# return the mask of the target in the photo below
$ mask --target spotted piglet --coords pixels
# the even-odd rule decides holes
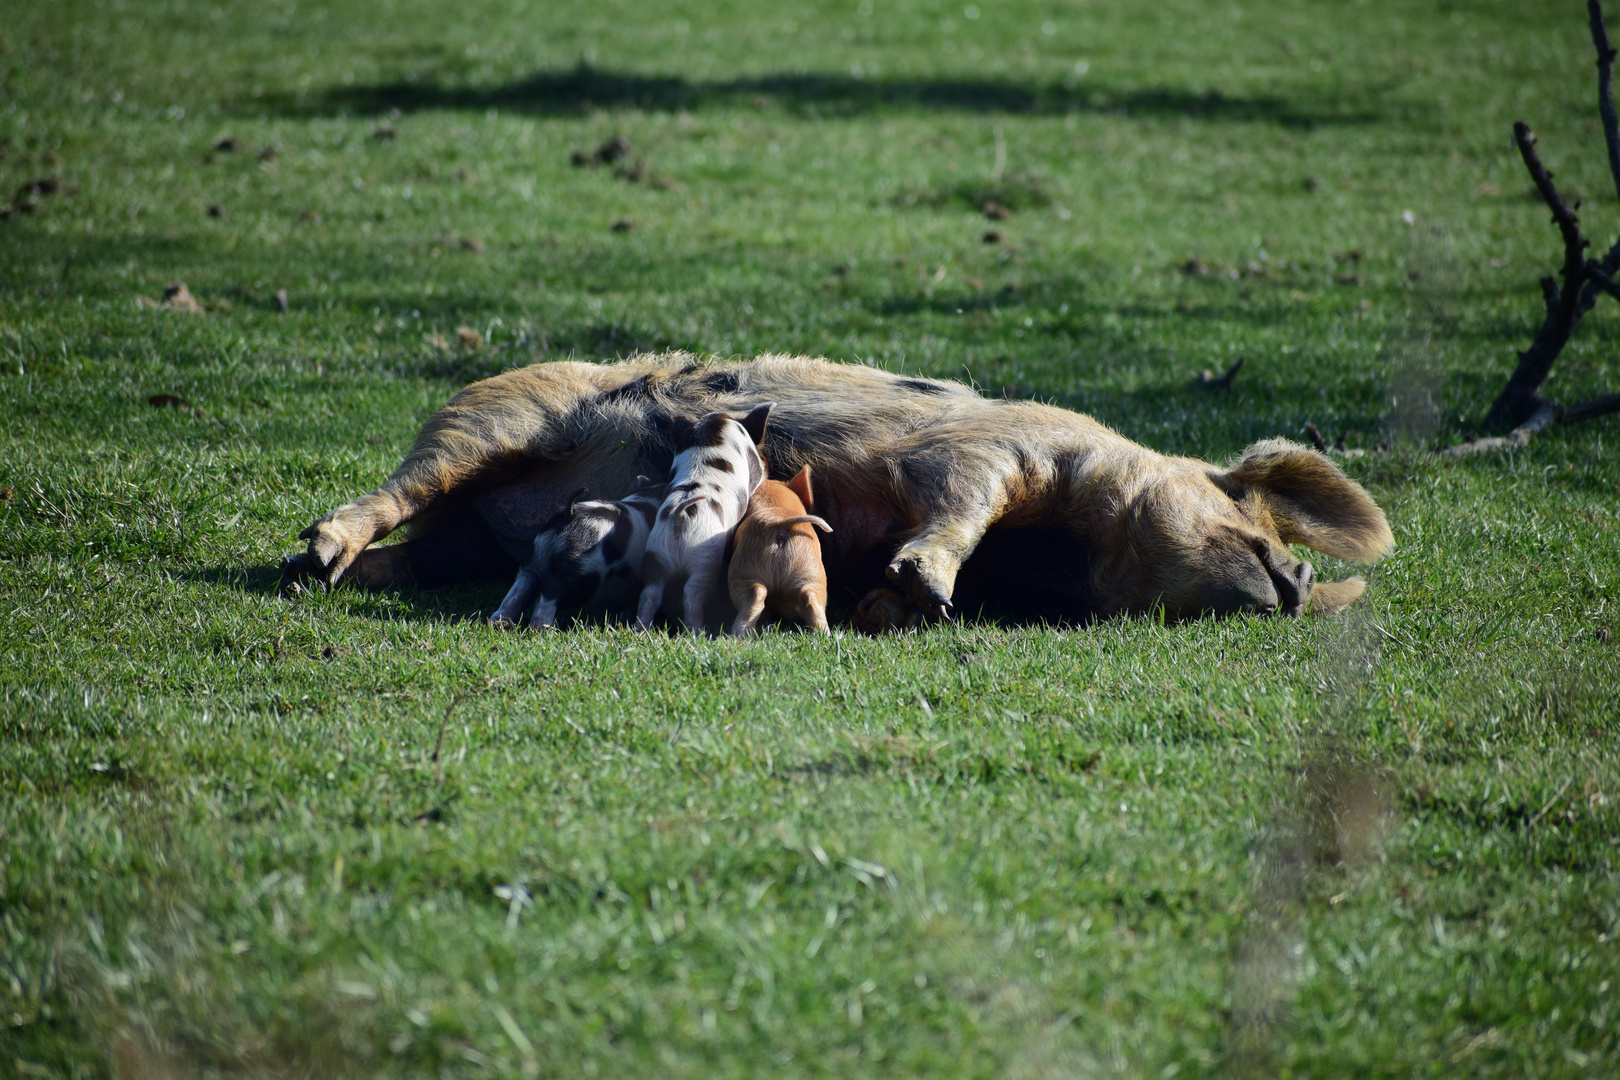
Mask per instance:
[[[712,412],[695,421],[688,417],[675,417],[671,432],[675,452],[672,480],[647,544],[642,570],[643,588],[638,606],[638,624],[648,628],[665,600],[666,589],[680,587],[683,622],[690,631],[703,629],[705,603],[723,577],[726,547],[736,526],[746,514],[749,500],[765,477],[765,463],[759,451],[772,402],[755,407],[741,422],[724,412]]]
[[[516,626],[527,608],[531,629],[553,627],[560,611],[572,612],[589,609],[628,613],[634,603],[640,588],[640,570],[653,522],[666,490],[665,485],[640,476],[638,490],[619,501],[584,500],[582,490],[571,499],[568,507],[545,524],[535,539],[532,558],[519,571],[514,584],[490,620],[495,626]]]

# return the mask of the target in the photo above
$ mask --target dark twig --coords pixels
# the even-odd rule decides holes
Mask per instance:
[[[471,690],[464,690],[456,694],[446,707],[442,716],[432,757],[435,767],[435,782],[442,785],[443,781],[442,757],[441,756],[445,732],[452,713],[464,700],[487,693],[495,684],[495,680],[489,678],[482,687]]]
[[[435,768],[435,781],[438,785],[443,783],[443,775],[441,755],[444,736],[450,716],[456,707],[468,696],[465,691],[455,695],[445,709],[442,717],[432,758]]]
[[[1586,274],[1591,283],[1601,291],[1606,293],[1620,301],[1620,286],[1601,267],[1596,261],[1588,261],[1586,268]]]
[[[1308,439],[1316,450],[1323,455],[1330,455],[1348,459],[1358,458],[1369,452],[1359,448],[1352,449],[1346,447],[1343,432],[1331,445],[1314,422],[1306,422],[1304,431]],[[1371,452],[1380,453],[1387,448],[1381,444]]]
[[[1561,423],[1575,423],[1620,411],[1620,392],[1592,399],[1577,404],[1564,407],[1559,418]]]
[[[1209,368],[1202,371],[1197,382],[1201,386],[1213,389],[1229,389],[1246,360],[1240,356],[1222,375],[1216,376]]]

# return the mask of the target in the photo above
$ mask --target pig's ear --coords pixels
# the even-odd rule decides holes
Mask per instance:
[[[766,424],[770,412],[774,406],[775,402],[767,402],[757,406],[752,410],[740,422],[756,446],[761,446],[763,442]]]
[[[603,541],[604,557],[609,565],[620,563],[625,557],[634,534],[635,528],[631,513],[623,506],[614,504],[615,520],[613,526]]]
[[[1252,495],[1264,504],[1283,543],[1301,543],[1315,551],[1364,564],[1375,562],[1392,552],[1395,543],[1385,516],[1367,492],[1322,454],[1286,440],[1276,439],[1253,444],[1231,469],[1211,473],[1211,479],[1237,501]]]
[[[811,484],[810,467],[807,463],[786,485],[799,497],[808,512],[814,513],[814,502]]]

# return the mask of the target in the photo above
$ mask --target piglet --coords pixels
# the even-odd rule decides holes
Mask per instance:
[[[827,581],[819,543],[812,526],[830,534],[832,528],[824,519],[809,512],[814,507],[808,464],[788,483],[765,480],[751,497],[747,513],[735,532],[734,550],[728,572],[728,592],[739,613],[731,630],[739,638],[753,634],[766,607],[779,615],[796,616],[817,631],[830,632],[826,617]]]
[[[586,500],[583,491],[574,494],[568,506],[544,525],[534,541],[532,558],[521,567],[511,589],[489,621],[496,626],[515,627],[527,609],[531,630],[552,627],[561,612],[574,612],[593,607],[616,613],[631,608],[639,592],[641,566],[655,515],[665,494],[665,484],[638,477],[638,490],[618,501]]]
[[[703,630],[705,604],[724,572],[725,550],[737,525],[747,511],[750,498],[765,477],[765,465],[760,449],[772,403],[763,403],[739,420],[724,412],[713,412],[697,420],[683,416],[672,417],[671,438],[675,451],[669,488],[647,542],[642,568],[643,587],[637,610],[639,626],[647,629],[664,603],[666,590],[679,589],[683,622],[693,633]]]

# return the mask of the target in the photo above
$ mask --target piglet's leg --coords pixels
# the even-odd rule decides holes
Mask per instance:
[[[662,604],[666,581],[661,575],[655,580],[649,580],[641,592],[637,608],[637,621],[639,628],[645,630],[650,628]]]
[[[700,633],[704,630],[704,607],[710,591],[713,576],[703,576],[695,572],[686,581],[683,597],[683,622],[689,632]]]
[[[555,625],[558,611],[558,600],[548,598],[542,594],[535,602],[531,612],[529,625],[531,630],[548,629]]]
[[[801,591],[800,612],[801,618],[813,629],[822,633],[831,633],[825,612],[825,600],[814,589],[806,588]]]
[[[739,613],[731,629],[733,635],[739,637],[749,637],[755,632],[765,606],[767,595],[767,589],[763,584],[756,582],[749,584],[740,582],[731,589],[731,598]]]
[[[538,585],[538,577],[526,567],[519,570],[513,584],[500,605],[490,617],[491,625],[504,628],[516,627],[523,611],[531,602]]]
[[[689,575],[686,582],[683,597],[683,621],[687,629],[695,634],[704,630],[704,609],[709,598],[716,590],[725,573],[725,550],[729,534],[721,533],[703,541],[700,545],[688,549]]]

